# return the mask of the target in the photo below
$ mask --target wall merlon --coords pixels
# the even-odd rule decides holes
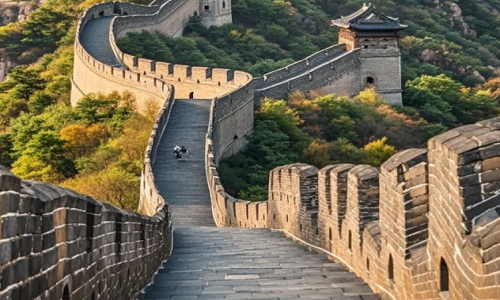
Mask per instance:
[[[206,67],[199,67],[193,66],[191,70],[192,74],[192,79],[200,82],[208,80],[211,80],[212,68]]]
[[[12,191],[19,192],[21,188],[21,180],[17,177],[10,173],[6,167],[0,166],[0,192],[5,191]]]
[[[188,78],[191,79],[190,70],[191,72],[191,67],[186,65],[181,65],[177,64],[175,65],[174,66],[174,72],[173,76],[177,79],[184,80]]]

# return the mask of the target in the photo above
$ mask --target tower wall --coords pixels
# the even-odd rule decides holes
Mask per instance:
[[[232,23],[231,0],[199,0],[199,8],[201,20],[203,25],[207,27],[214,26],[221,26],[228,23]]]
[[[361,49],[360,62],[360,83],[361,89],[370,85],[375,85],[377,91],[388,103],[393,104],[402,105],[401,56],[399,48],[399,37],[395,36],[357,36],[355,39],[355,47]]]

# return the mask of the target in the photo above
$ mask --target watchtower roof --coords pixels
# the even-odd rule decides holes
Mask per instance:
[[[354,13],[336,20],[332,20],[332,25],[338,26],[342,28],[346,28],[351,29],[362,31],[396,31],[405,29],[407,25],[400,24],[398,18],[389,17],[377,11],[371,3],[367,5],[365,3],[361,9]]]

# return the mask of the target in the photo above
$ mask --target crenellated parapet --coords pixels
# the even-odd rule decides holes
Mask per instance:
[[[315,90],[319,90],[344,96],[353,96],[359,93],[366,86],[358,84],[361,81],[359,73],[360,64],[359,61],[360,49],[348,51],[345,44],[339,44],[327,48],[317,52],[303,59],[293,63],[285,67],[266,74],[261,78],[254,79],[255,89],[255,104],[259,107],[261,99],[266,97],[278,99],[286,98],[292,91],[297,90],[304,91]]]
[[[0,271],[2,275],[2,283],[0,287],[0,299],[137,299],[141,291],[151,280],[164,260],[169,256],[172,245],[172,230],[168,205],[160,205],[153,216],[146,216],[133,212],[123,210],[106,203],[102,203],[91,198],[52,184],[21,180],[0,166]]]
[[[495,299],[500,293],[500,284],[498,280],[500,239],[500,203],[497,199],[500,191],[500,117],[453,129],[429,140],[428,149],[411,149],[402,151],[387,160],[380,168],[364,165],[343,164],[326,167],[320,170],[305,164],[295,164],[278,167],[269,174],[269,201],[255,203],[234,199],[226,194],[221,186],[213,162],[208,174],[214,212],[223,217],[216,217],[220,226],[240,226],[240,221],[246,227],[267,227],[283,231],[294,239],[328,255],[334,260],[342,263],[362,278],[385,299]],[[257,207],[267,222],[257,221],[238,211],[238,207]],[[267,209],[267,215],[260,211],[264,205]]]

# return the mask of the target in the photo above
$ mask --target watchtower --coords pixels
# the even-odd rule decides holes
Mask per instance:
[[[391,104],[402,104],[401,63],[401,58],[399,46],[400,32],[408,26],[400,24],[397,18],[388,17],[376,10],[374,6],[365,4],[360,10],[348,16],[332,21],[332,25],[340,27],[339,38],[339,43],[345,43],[348,50],[361,48],[360,61],[360,82],[362,90],[365,86],[373,85],[376,87],[376,91]]]
[[[200,0],[200,5],[199,9],[202,22],[206,27],[215,26],[220,26],[227,23],[232,23],[231,0]]]

